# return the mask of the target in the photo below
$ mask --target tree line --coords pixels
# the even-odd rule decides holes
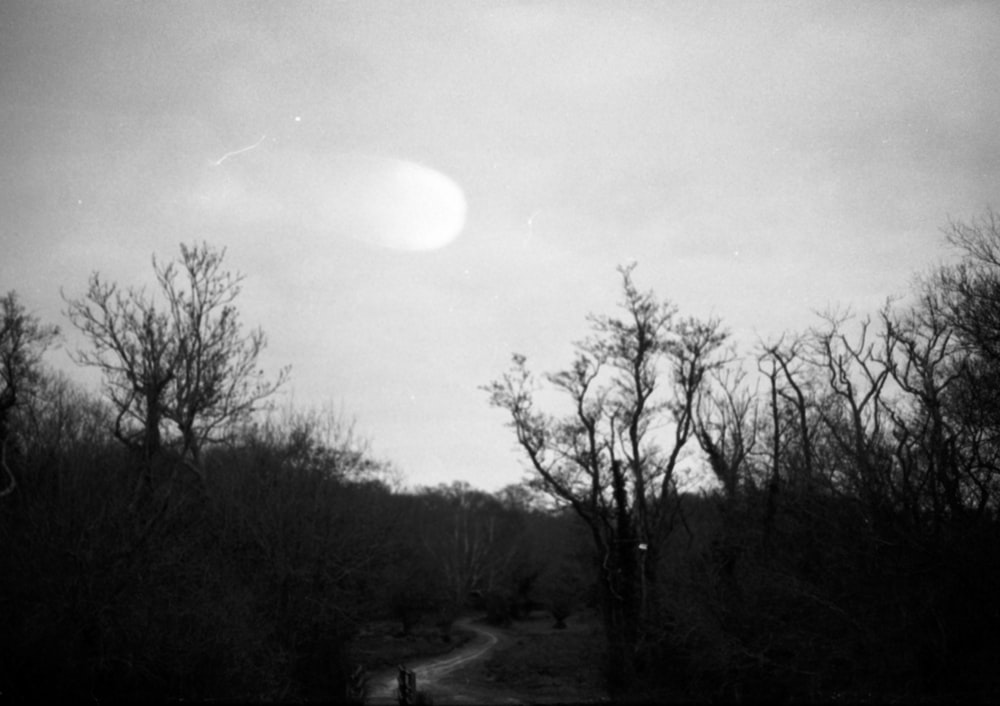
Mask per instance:
[[[525,482],[489,494],[460,483],[405,491],[393,465],[376,457],[350,424],[328,411],[280,410],[270,403],[290,372],[264,377],[256,362],[267,341],[260,329],[243,329],[236,303],[243,277],[224,268],[224,253],[206,244],[183,246],[177,260],[153,264],[156,289],[122,289],[93,274],[82,297],[65,297],[67,317],[88,342],[74,359],[102,372],[101,391],[87,391],[45,366],[43,356],[60,332],[28,312],[14,291],[0,301],[0,690],[11,696],[274,701],[346,700],[358,658],[350,646],[372,621],[393,621],[400,636],[431,624],[445,642],[458,615],[476,609],[501,626],[545,609],[556,628],[587,608],[601,617],[608,692],[621,701],[928,700],[996,694],[1000,581],[997,504],[1000,349],[1000,220],[990,212],[944,228],[956,260],[915,279],[910,294],[864,316],[833,310],[817,315],[815,325],[737,350],[721,321],[684,317],[671,302],[637,286],[634,267],[620,267],[621,299],[616,314],[589,316],[590,331],[566,369],[538,376],[518,354],[507,372],[483,387],[490,403],[504,411],[527,466]],[[685,493],[682,479],[694,468],[714,478],[713,488]],[[558,414],[541,407],[541,390],[555,389],[570,404]]]
[[[89,391],[44,364],[44,354],[61,336],[58,327],[38,320],[12,291],[0,300],[0,690],[9,698],[284,701],[347,700],[358,659],[351,652],[352,641],[372,620],[392,621],[401,636],[428,625],[446,642],[459,613],[475,606],[502,624],[548,595],[557,596],[563,618],[575,609],[576,564],[548,560],[572,542],[561,521],[534,507],[532,497],[514,486],[492,495],[462,484],[403,491],[398,470],[375,455],[350,422],[329,410],[280,409],[272,401],[290,371],[266,377],[257,363],[267,341],[261,329],[244,329],[236,306],[243,275],[225,269],[224,252],[203,243],[181,246],[179,257],[164,264],[153,258],[154,289],[122,288],[93,273],[81,297],[65,296],[67,317],[86,340],[73,359],[102,373],[100,391]]]
[[[538,377],[522,355],[515,355],[510,370],[486,387],[493,405],[505,411],[531,471],[531,484],[574,513],[586,528],[608,647],[607,675],[619,694],[652,693],[718,700],[939,698],[996,694],[1000,581],[998,510],[1000,487],[1000,411],[996,399],[1000,370],[1000,217],[989,211],[970,222],[951,221],[943,232],[958,258],[915,279],[910,293],[865,316],[834,310],[817,315],[815,326],[736,351],[720,321],[680,317],[673,304],[635,286],[632,267],[622,268],[622,299],[617,316],[590,316],[591,335],[579,343],[569,368]],[[699,498],[685,497],[678,486],[682,460],[695,449],[716,480],[716,489]],[[538,391],[547,388],[564,394],[572,412],[554,416],[538,406]]]

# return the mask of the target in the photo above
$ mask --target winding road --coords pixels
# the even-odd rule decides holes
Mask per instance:
[[[477,636],[465,646],[446,655],[421,660],[405,666],[415,672],[418,691],[430,694],[435,704],[464,703],[519,703],[516,699],[493,699],[471,688],[463,688],[459,680],[454,678],[457,671],[485,657],[499,642],[500,636],[489,627],[473,623],[469,618],[457,621],[456,626],[475,632]],[[396,704],[398,670],[376,673],[370,681],[368,704]],[[445,677],[449,678],[445,684]]]

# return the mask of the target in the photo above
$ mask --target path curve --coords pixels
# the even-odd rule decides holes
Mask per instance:
[[[474,623],[469,617],[456,621],[456,626],[476,633],[477,637],[461,648],[445,655],[424,659],[404,665],[415,672],[418,690],[425,690],[436,696],[440,693],[439,679],[485,656],[495,647],[499,640],[499,635],[489,627]],[[369,704],[395,704],[397,700],[397,685],[398,671],[393,669],[390,673],[383,672],[373,677],[370,683]]]

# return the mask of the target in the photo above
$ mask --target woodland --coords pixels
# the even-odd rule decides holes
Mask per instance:
[[[349,421],[327,410],[276,409],[271,402],[290,374],[261,375],[257,362],[267,336],[240,325],[240,275],[224,269],[224,252],[203,243],[184,247],[173,262],[153,262],[156,291],[124,290],[94,274],[81,297],[65,297],[67,318],[90,344],[75,354],[77,363],[101,372],[101,389],[88,391],[43,362],[59,330],[33,315],[15,291],[0,299],[0,696],[17,700],[363,702],[352,675],[387,665],[360,662],[352,646],[374,622],[389,621],[400,636],[431,625],[446,643],[458,618],[474,612],[501,626],[544,612],[557,628],[585,611],[599,617],[601,649],[584,669],[600,673],[613,702],[995,702],[1000,688],[1000,290],[1000,215],[990,212],[942,228],[954,258],[913,279],[911,291],[872,313],[823,312],[812,327],[739,348],[720,321],[683,317],[669,301],[635,286],[632,267],[620,267],[621,299],[611,313],[589,316],[590,332],[564,370],[536,374],[522,355],[483,388],[485,402],[504,411],[525,463],[525,482],[489,494],[462,483],[406,490],[395,466],[376,457]],[[712,478],[711,486],[684,492],[684,481],[694,461]]]

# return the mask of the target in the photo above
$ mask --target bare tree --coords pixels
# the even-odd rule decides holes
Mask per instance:
[[[720,364],[718,353],[726,337],[716,320],[678,319],[674,305],[657,300],[652,292],[640,292],[632,281],[632,267],[621,268],[624,297],[621,317],[589,316],[594,336],[576,344],[576,355],[570,369],[545,376],[545,380],[571,400],[573,412],[560,419],[536,410],[534,396],[537,385],[522,355],[515,355],[510,371],[487,387],[492,405],[508,411],[518,442],[527,455],[537,486],[576,512],[588,527],[596,554],[602,592],[602,612],[610,647],[612,675],[626,681],[634,671],[636,652],[644,640],[652,609],[649,592],[654,586],[659,551],[672,528],[677,506],[676,472],[681,453],[695,432],[696,399],[709,371]]]
[[[897,480],[896,497],[912,520],[919,522],[926,516],[935,528],[940,528],[947,516],[961,513],[964,508],[966,483],[979,480],[969,462],[974,460],[965,455],[966,441],[975,443],[978,429],[975,421],[963,428],[962,419],[977,412],[973,409],[957,409],[951,404],[953,391],[967,383],[968,360],[949,317],[946,305],[935,286],[924,283],[919,300],[912,309],[902,314],[886,311],[882,314],[888,371],[892,380],[904,397],[889,409],[895,442],[894,457],[901,477]]]
[[[745,471],[750,457],[757,444],[760,426],[757,391],[746,386],[746,371],[742,368],[724,368],[714,370],[711,376],[711,387],[700,397],[696,417],[696,431],[698,440],[718,481],[722,484],[724,496],[731,503],[736,496],[740,483],[749,480]]]
[[[772,441],[772,487],[779,481],[780,458],[793,449],[798,468],[793,469],[794,463],[786,463],[785,481],[807,485],[813,481],[815,460],[814,447],[815,428],[810,415],[814,395],[811,382],[812,364],[807,355],[807,339],[802,336],[795,336],[786,341],[784,334],[777,342],[760,345],[762,350],[758,358],[758,368],[769,379],[771,413],[774,437]]]
[[[283,369],[275,382],[264,381],[256,361],[267,340],[258,328],[244,337],[234,304],[243,277],[221,269],[224,253],[204,244],[190,247],[182,245],[180,259],[163,266],[152,260],[163,303],[159,304],[143,288],[122,290],[93,273],[84,297],[67,301],[69,319],[88,339],[92,348],[76,352],[76,362],[99,369],[103,375],[106,391],[116,411],[114,435],[142,459],[133,499],[133,507],[151,481],[153,462],[163,451],[164,424],[172,421],[182,444],[178,458],[201,477],[200,448],[243,420],[285,381],[288,369]]]
[[[1000,215],[989,209],[984,215],[969,222],[951,221],[944,231],[949,244],[959,252],[961,259],[957,264],[940,268],[935,274],[933,284],[942,294],[942,313],[946,315],[948,323],[953,326],[967,350],[1000,365]]]
[[[498,498],[473,489],[464,481],[421,490],[420,498],[425,503],[425,517],[420,533],[424,548],[431,557],[443,585],[441,612],[442,625],[449,625],[472,594],[477,594],[489,600],[504,586],[518,552],[519,529],[516,521],[517,515],[504,509]]]
[[[0,301],[0,460],[7,478],[6,485],[0,492],[0,498],[9,495],[17,486],[16,479],[8,464],[8,446],[12,432],[11,426],[15,411],[25,404],[40,380],[41,356],[59,333],[56,327],[41,324],[37,317],[28,313],[18,299],[16,292],[10,291]]]
[[[205,244],[189,247],[181,244],[181,259],[163,266],[153,263],[157,279],[168,306],[174,346],[174,359],[165,402],[164,416],[175,423],[183,441],[182,456],[189,456],[195,469],[200,469],[200,450],[205,443],[218,440],[252,412],[286,380],[289,368],[283,368],[275,381],[265,379],[257,366],[258,357],[266,344],[266,336],[259,327],[244,334],[234,302],[241,290],[242,275],[222,269],[225,250],[217,251]]]
[[[964,429],[960,436],[964,454],[975,467],[973,473],[980,501],[989,496],[996,497],[1000,484],[1000,404],[995,393],[1000,385],[1000,215],[988,209],[983,215],[968,222],[952,221],[945,230],[948,241],[962,256],[958,264],[940,268],[924,289],[933,289],[940,293],[936,302],[944,319],[955,332],[954,347],[960,351],[961,374],[946,396],[945,403],[955,423]]]
[[[889,466],[884,443],[884,421],[886,414],[883,390],[891,372],[877,350],[877,336],[872,335],[872,321],[867,317],[858,322],[857,333],[852,337],[846,329],[851,318],[849,313],[830,312],[823,315],[824,326],[813,331],[816,363],[825,374],[830,394],[827,404],[818,405],[819,413],[827,430],[841,453],[851,460],[855,475],[860,482],[859,490],[869,497],[880,494],[880,490],[888,482]]]
[[[815,427],[813,411],[814,403],[813,367],[806,356],[806,340],[804,336],[791,336],[788,341],[784,334],[775,342],[761,343],[757,361],[757,370],[765,377],[768,393],[768,425],[764,426],[771,442],[764,456],[769,456],[769,471],[766,487],[766,502],[764,514],[764,537],[770,538],[776,513],[779,494],[783,486],[787,488],[808,489],[813,480]]]
[[[67,314],[71,322],[88,338],[93,350],[79,350],[74,357],[76,363],[97,368],[103,375],[106,392],[116,412],[113,433],[126,447],[140,458],[141,464],[133,495],[133,508],[143,490],[150,485],[153,459],[160,453],[162,444],[162,423],[166,388],[174,374],[175,351],[170,333],[170,321],[165,313],[157,309],[143,289],[132,289],[122,292],[115,284],[104,282],[96,272],[91,275],[87,292],[83,299],[69,301]]]

